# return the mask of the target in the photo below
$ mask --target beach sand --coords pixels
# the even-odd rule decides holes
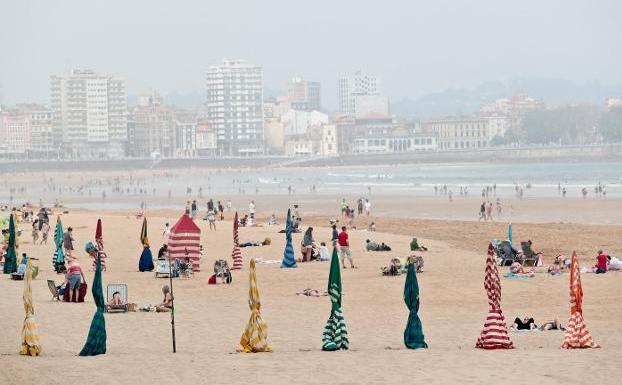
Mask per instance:
[[[81,382],[101,384],[151,383],[166,384],[185,382],[212,384],[253,383],[277,385],[291,383],[317,384],[458,383],[471,384],[500,383],[577,384],[589,381],[615,384],[622,344],[622,308],[619,304],[619,291],[622,273],[612,272],[601,276],[583,274],[584,316],[594,338],[603,348],[575,352],[561,349],[563,331],[511,333],[516,349],[508,351],[482,351],[474,348],[489,307],[483,285],[487,241],[505,236],[506,223],[490,224],[422,218],[411,205],[400,205],[392,197],[374,197],[374,213],[379,232],[370,235],[365,229],[368,219],[357,219],[359,229],[350,231],[352,249],[358,269],[343,269],[343,310],[350,337],[350,352],[321,352],[322,331],[330,310],[330,299],[296,296],[303,288],[326,290],[329,262],[300,263],[298,269],[280,269],[278,264],[257,264],[257,280],[272,353],[250,354],[235,353],[248,317],[248,259],[281,260],[285,235],[277,233],[283,226],[240,228],[240,241],[272,239],[270,247],[243,248],[244,270],[233,272],[233,285],[206,285],[216,258],[230,259],[232,240],[230,215],[215,231],[209,231],[206,222],[198,220],[205,249],[201,272],[192,279],[174,279],[176,306],[177,354],[172,354],[170,313],[148,313],[106,314],[108,354],[88,358],[76,357],[84,343],[95,308],[90,291],[84,304],[53,303],[45,279],[62,280],[52,270],[53,244],[32,246],[28,225],[24,224],[19,251],[39,258],[40,275],[33,283],[33,296],[43,349],[41,358],[19,357],[21,327],[23,322],[22,283],[0,276],[0,384],[63,384]],[[108,270],[102,274],[104,283],[128,283],[131,302],[141,305],[161,302],[161,287],[169,280],[154,278],[153,273],[136,272],[141,248],[139,237],[141,222],[128,211],[100,211],[72,210],[62,217],[64,226],[73,226],[77,254],[85,270],[90,270],[90,260],[82,250],[85,242],[93,240],[97,218],[102,218]],[[572,200],[572,208],[565,210],[584,219],[556,218],[536,224],[514,219],[514,240],[532,239],[550,262],[556,252],[570,253],[574,247],[579,250],[583,268],[593,265],[595,248],[604,247],[612,254],[622,255],[622,227],[611,223],[622,221],[619,215],[620,201]],[[508,323],[516,317],[532,316],[539,322],[557,318],[565,324],[569,315],[569,275],[554,277],[539,272],[533,279],[511,280],[502,278],[502,304]],[[379,267],[387,265],[392,256],[407,256],[412,234],[431,250],[423,253],[426,271],[418,276],[421,288],[420,315],[429,349],[412,351],[403,346],[403,333],[408,314],[403,298],[404,277],[381,277]],[[328,217],[335,216],[337,203],[320,199],[316,202],[300,200],[304,226],[314,223],[316,241],[329,241]],[[166,221],[175,222],[180,210],[151,210],[149,214],[149,235],[154,255],[164,241],[161,228]],[[250,197],[239,198],[239,207],[254,198],[263,219],[280,203],[280,208],[297,199],[289,197]],[[516,214],[528,219],[530,211],[545,215],[551,201],[532,201]],[[390,244],[392,252],[364,252],[364,240],[370,238]],[[437,216],[449,216],[453,207],[439,199],[428,202],[431,212],[438,211]],[[458,203],[462,211],[477,212],[477,198]],[[602,206],[590,215],[582,204]],[[296,253],[302,234],[293,235]],[[602,225],[586,225],[601,222],[603,216],[610,219]],[[87,271],[87,278],[90,286],[93,272]]]

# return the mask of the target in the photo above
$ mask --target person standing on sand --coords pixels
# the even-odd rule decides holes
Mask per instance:
[[[366,216],[370,216],[371,212],[371,203],[368,198],[367,200],[366,198],[364,206],[365,210]]]
[[[478,222],[481,222],[482,218],[484,220],[486,220],[485,211],[486,211],[486,207],[485,202],[482,202],[481,206],[480,204],[479,217]]]
[[[486,221],[490,220],[492,223],[493,219],[492,212],[493,207],[492,202],[488,201],[485,208],[486,216]]]
[[[64,233],[62,243],[63,241],[63,246],[65,250],[65,255],[69,257],[72,257],[72,253],[74,249],[73,244],[74,239],[72,236],[72,231],[73,231],[72,227],[68,227],[67,231],[68,232]]]
[[[352,269],[355,268],[352,256],[349,248],[349,244],[348,235],[346,231],[346,226],[342,226],[341,231],[338,235],[339,253],[341,258],[342,266],[345,270],[345,262],[346,257],[349,261]]]

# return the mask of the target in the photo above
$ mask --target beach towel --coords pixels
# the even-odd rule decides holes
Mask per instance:
[[[567,349],[586,348],[596,348],[601,347],[595,343],[585,324],[582,311],[582,305],[583,295],[579,264],[576,252],[573,252],[572,256],[570,276],[570,295],[571,313],[565,333],[564,341],[562,347]]]
[[[9,220],[9,236],[8,243],[4,260],[3,273],[6,274],[11,274],[17,272],[16,242],[16,236],[14,219],[14,215],[11,213]]]
[[[342,286],[339,260],[336,247],[334,248],[331,259],[331,263],[328,282],[328,293],[331,300],[331,312],[324,329],[322,341],[323,343],[322,349],[325,351],[347,350],[349,346],[348,334],[345,321],[341,309]]]
[[[250,259],[249,280],[249,307],[251,311],[250,318],[240,340],[241,349],[238,351],[247,353],[256,352],[270,352],[271,350],[267,342],[267,327],[260,314],[260,302],[259,293],[256,280],[256,269],[254,259]]]
[[[504,277],[508,279],[517,279],[532,278],[536,275],[533,273],[513,273],[509,272],[509,273],[504,274]]]
[[[476,348],[487,349],[509,349],[513,348],[513,344],[509,337],[506,324],[501,307],[501,288],[499,275],[494,255],[494,249],[492,243],[490,243],[488,249],[485,274],[484,286],[488,297],[489,311],[482,331],[476,343]]]
[[[231,270],[237,270],[242,269],[243,263],[242,255],[241,251],[239,247],[239,229],[238,214],[236,210],[234,217],[233,226],[233,243],[232,256],[233,262]]]
[[[41,352],[41,347],[37,325],[34,315],[35,313],[32,298],[32,290],[31,286],[32,276],[31,260],[28,258],[25,274],[24,281],[23,304],[24,302],[25,317],[22,330],[22,349],[20,352],[21,355],[38,356]]]
[[[293,268],[297,267],[295,258],[295,254],[292,243],[292,232],[293,228],[291,216],[291,209],[288,209],[287,214],[285,234],[286,234],[286,243],[284,251],[283,259],[281,264],[281,268]]]
[[[105,304],[102,285],[101,260],[98,255],[98,251],[95,245],[89,242],[87,245],[87,252],[92,251],[88,254],[94,253],[97,257],[97,263],[92,286],[92,293],[96,307],[96,311],[92,320],[85,345],[80,352],[78,356],[93,356],[106,353],[106,341],[107,337],[105,323],[104,312]]]
[[[428,346],[425,341],[422,329],[422,323],[418,315],[419,305],[420,305],[419,294],[419,287],[415,270],[414,258],[410,256],[408,264],[408,271],[404,287],[404,301],[409,310],[409,314],[407,324],[404,333],[404,343],[408,349],[414,349],[427,348]]]

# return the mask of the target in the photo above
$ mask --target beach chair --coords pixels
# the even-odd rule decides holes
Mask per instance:
[[[509,266],[516,261],[517,257],[517,253],[512,246],[509,241],[502,241],[495,245],[495,252],[499,260],[499,266]]]
[[[168,260],[161,260],[160,262],[159,260],[155,268],[155,277],[158,278],[168,278],[170,275],[169,263]]]
[[[55,284],[54,280],[47,280],[47,284],[50,291],[53,296],[52,300],[54,301],[55,299],[59,301],[61,300],[60,297],[61,294],[58,288]]]
[[[539,254],[535,253],[532,249],[531,247],[531,243],[528,241],[522,241],[521,244],[521,248],[523,253],[522,258],[522,265],[525,266],[535,266],[538,262],[539,258]]]
[[[110,313],[127,312],[128,296],[128,288],[127,284],[119,284],[116,283],[112,284],[107,284],[107,299],[106,312]],[[117,291],[120,294],[122,305],[110,305],[110,302]]]

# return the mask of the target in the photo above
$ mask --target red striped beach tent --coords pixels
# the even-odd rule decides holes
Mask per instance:
[[[485,321],[483,329],[476,343],[476,348],[487,349],[513,349],[513,344],[509,337],[505,320],[501,307],[501,287],[499,274],[494,254],[494,249],[491,242],[488,248],[485,273],[484,286],[488,297],[489,307],[489,311]]]
[[[172,259],[189,257],[193,270],[194,271],[200,271],[200,229],[188,215],[184,214],[171,229],[171,233],[168,242],[168,248],[171,258]]]
[[[582,310],[583,294],[578,257],[573,251],[570,271],[570,295],[571,313],[565,333],[564,341],[562,348],[570,349],[585,348],[596,348],[601,347],[595,343],[585,324]]]

